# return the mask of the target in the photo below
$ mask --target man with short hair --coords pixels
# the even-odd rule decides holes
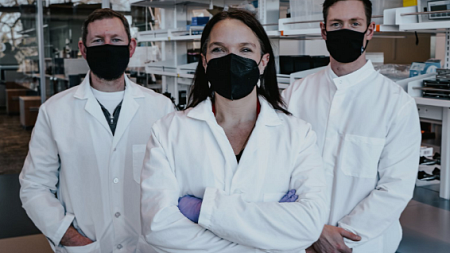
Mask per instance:
[[[332,253],[337,252],[370,253],[394,253],[398,247],[402,235],[399,217],[412,196],[419,162],[421,136],[419,118],[415,101],[398,85],[375,71],[371,61],[366,61],[365,50],[374,33],[375,25],[371,20],[372,6],[370,0],[324,0],[323,9],[325,23],[321,24],[322,36],[330,53],[330,65],[323,70],[296,82],[283,92],[289,111],[310,123],[317,134],[317,143],[322,152],[327,182],[330,207],[330,215],[319,239],[306,252]]]
[[[83,38],[78,44],[83,57],[87,60],[90,70],[81,84],[51,97],[41,107],[29,146],[29,151],[20,178],[21,187],[20,194],[24,209],[36,225],[48,239],[55,252],[153,252],[153,248],[147,244],[141,235],[140,212],[140,177],[146,145],[151,133],[151,127],[156,120],[175,110],[169,99],[148,89],[133,83],[124,73],[130,57],[135,53],[136,41],[130,37],[129,24],[123,15],[109,9],[99,9],[90,14],[83,26]]]

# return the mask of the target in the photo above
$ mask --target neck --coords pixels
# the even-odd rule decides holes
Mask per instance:
[[[90,82],[92,87],[97,90],[104,92],[112,92],[123,91],[125,87],[124,88],[125,84],[124,74],[122,74],[122,76],[115,80],[109,81],[107,81],[98,77],[90,71]]]
[[[356,71],[363,67],[367,62],[365,53],[364,52],[356,61],[349,63],[341,63],[330,57],[330,65],[334,73],[339,77],[347,75]]]
[[[216,119],[219,124],[223,123],[228,124],[238,124],[243,122],[252,121],[256,121],[257,115],[257,92],[255,87],[253,91],[247,96],[241,99],[232,101],[222,97],[216,93],[214,102],[216,113]]]

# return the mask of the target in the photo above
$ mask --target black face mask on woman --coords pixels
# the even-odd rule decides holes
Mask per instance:
[[[363,54],[367,47],[369,40],[364,48],[364,40],[367,30],[363,33],[351,30],[345,29],[340,30],[332,31],[327,31],[327,38],[326,42],[327,48],[331,56],[337,61],[341,63],[350,63],[355,61]]]
[[[245,97],[251,93],[258,82],[260,77],[260,72],[257,64],[254,60],[236,55],[231,53],[223,57],[212,59],[207,63],[206,77],[211,85],[211,89],[220,95],[230,100],[236,100]]]
[[[114,45],[104,44],[106,45],[86,47],[87,61],[91,71],[97,76],[102,79],[109,81],[115,80],[119,78],[125,71],[126,67],[128,66],[130,53],[129,52],[129,45]]]

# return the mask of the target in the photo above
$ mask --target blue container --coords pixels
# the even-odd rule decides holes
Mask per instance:
[[[209,21],[209,17],[192,17],[191,27],[192,26],[199,26],[204,25]]]

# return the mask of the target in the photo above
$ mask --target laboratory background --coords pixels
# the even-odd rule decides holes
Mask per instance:
[[[28,149],[28,145],[40,105],[53,95],[80,84],[90,67],[77,48],[82,35],[81,27],[87,16],[95,10],[101,8],[110,8],[125,15],[131,27],[131,34],[138,42],[136,52],[130,60],[126,73],[133,82],[168,96],[180,111],[186,107],[197,63],[200,57],[200,39],[204,26],[213,15],[223,10],[244,9],[254,13],[269,35],[276,57],[279,89],[285,89],[297,80],[319,71],[329,64],[329,54],[321,35],[320,24],[323,20],[322,11],[323,0],[263,0],[253,1],[231,0],[72,0],[0,0],[0,222],[0,252],[23,253],[27,252],[42,253],[52,252],[48,242],[25,213],[19,198],[19,177]],[[450,252],[450,1],[410,0],[373,0],[373,20],[376,24],[376,32],[367,49],[367,58],[371,60],[377,71],[394,81],[415,99],[421,122],[422,144],[414,195],[400,218],[403,229],[403,239],[397,252],[401,253]]]

